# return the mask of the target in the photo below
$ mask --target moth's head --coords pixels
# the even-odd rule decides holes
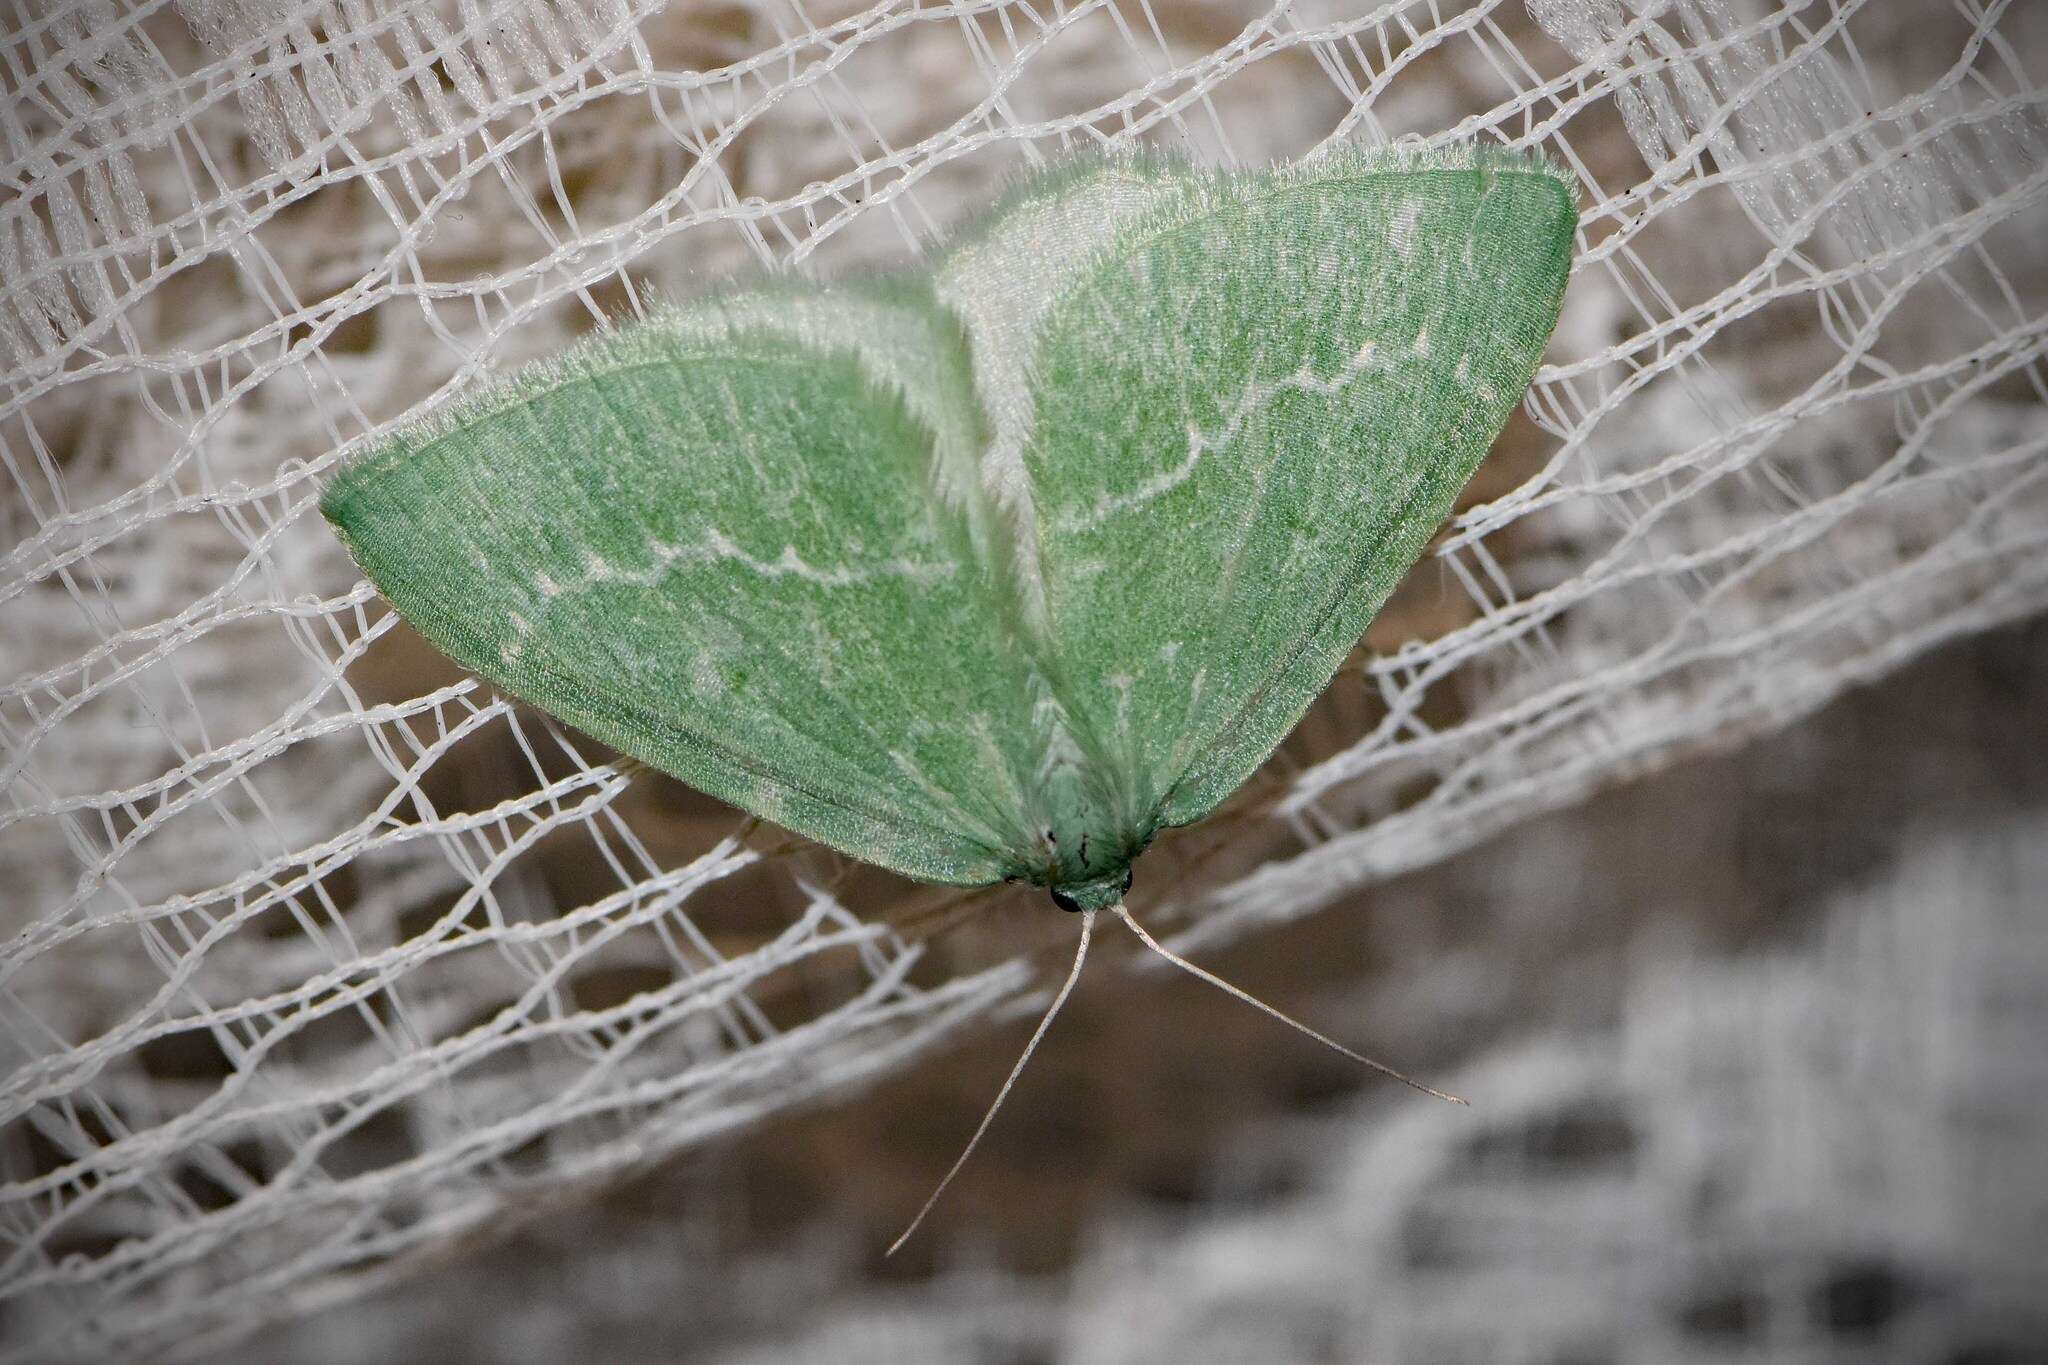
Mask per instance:
[[[1133,883],[1133,871],[1128,864],[1102,877],[1048,887],[1049,893],[1057,907],[1070,912],[1104,909],[1122,900]]]

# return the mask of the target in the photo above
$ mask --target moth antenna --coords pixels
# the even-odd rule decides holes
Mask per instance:
[[[1363,1064],[1421,1092],[1460,1105],[1467,1105],[1469,1101],[1422,1083],[1387,1065],[1350,1049],[1253,996],[1249,993],[1164,947],[1137,922],[1125,905],[1120,902],[1110,907],[1150,949],[1173,964],[1345,1056]]]
[[[1096,911],[1083,911],[1080,939],[1070,971],[968,1143],[911,1222],[885,1252],[885,1258],[892,1255],[910,1238],[969,1159],[1077,982],[1087,953]]]

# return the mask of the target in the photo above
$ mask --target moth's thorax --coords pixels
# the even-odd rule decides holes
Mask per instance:
[[[1119,900],[1130,882],[1130,864],[1150,841],[1151,831],[1135,829],[1117,808],[1110,785],[1082,761],[1055,763],[1047,771],[1039,794],[1043,821],[1036,871],[1029,879],[1049,888],[1064,909],[1101,909]]]

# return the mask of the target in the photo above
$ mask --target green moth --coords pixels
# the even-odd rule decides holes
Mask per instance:
[[[1021,184],[918,272],[824,288],[785,279],[708,297],[602,335],[395,438],[337,476],[321,504],[360,565],[408,621],[467,668],[636,758],[838,850],[933,883],[1035,882],[1083,920],[1073,966],[978,1129],[893,1250],[909,1237],[968,1158],[1079,977],[1097,912],[1112,908],[1154,952],[1351,1057],[1428,1089],[1296,1022],[1158,944],[1122,905],[1134,861],[1162,829],[1201,820],[1256,769],[1312,703],[1439,524],[1526,389],[1557,319],[1577,225],[1570,183],[1545,162],[1470,148],[1445,154],[1341,153],[1266,170],[1215,171],[1142,155],[1079,160]]]
[[[1071,911],[1119,906],[1135,861],[1162,829],[1201,820],[1255,770],[1314,700],[1445,515],[1527,387],[1558,316],[1576,229],[1574,194],[1556,168],[1509,153],[1469,149],[1442,153],[1339,153],[1263,170],[1208,170],[1149,155],[1084,158],[1020,184],[922,268],[887,279],[824,286],[781,279],[700,299],[610,331],[392,438],[335,477],[321,505],[363,570],[421,634],[492,684],[709,793],[849,854],[932,883],[1034,882]]]

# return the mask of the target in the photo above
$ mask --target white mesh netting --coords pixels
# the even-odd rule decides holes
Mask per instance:
[[[1392,0],[1384,6],[1080,3],[641,5],[620,0],[41,3],[7,19],[1,240],[0,867],[7,915],[0,964],[0,1225],[7,1359],[202,1351],[259,1323],[378,1285],[429,1254],[762,1114],[891,1068],[1031,990],[1036,897],[934,892],[847,864],[626,765],[464,678],[408,633],[357,576],[314,509],[321,474],[377,432],[659,293],[764,260],[843,270],[898,260],[1020,168],[1075,144],[1144,137],[1252,162],[1302,154],[1331,139],[1486,137],[1546,148],[1581,176],[1586,234],[1553,356],[1461,516],[1304,728],[1226,813],[1147,855],[1136,904],[1190,944],[1294,915],[1685,752],[1772,728],[1952,637],[2048,607],[2048,280],[2035,259],[2048,228],[2047,12],[2004,4]]]

